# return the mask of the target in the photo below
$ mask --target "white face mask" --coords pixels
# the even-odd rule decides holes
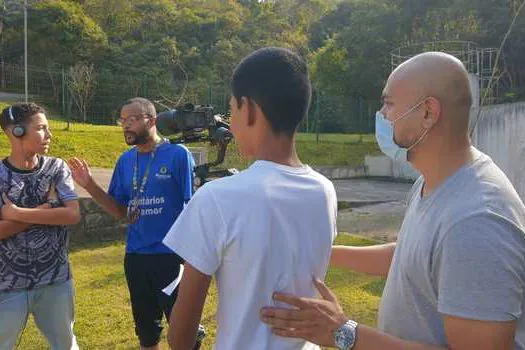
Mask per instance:
[[[404,118],[412,112],[424,102],[426,97],[413,106],[406,112],[393,121],[388,120],[380,111],[376,112],[376,118],[375,133],[377,142],[382,152],[393,160],[395,161],[408,162],[408,151],[410,150],[420,143],[427,134],[429,129],[425,129],[422,134],[410,147],[406,148],[399,146],[394,139],[394,126],[396,122]]]

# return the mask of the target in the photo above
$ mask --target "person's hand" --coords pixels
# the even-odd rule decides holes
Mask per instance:
[[[4,204],[2,205],[1,210],[1,216],[2,220],[6,220],[15,221],[18,211],[18,206],[15,205],[8,197],[5,193],[2,193],[2,199]]]
[[[50,187],[49,193],[47,199],[50,200],[58,200],[58,195],[56,189],[55,183],[52,183]]]
[[[91,171],[89,166],[87,162],[83,159],[73,158],[67,162],[72,172],[72,176],[76,183],[81,187],[85,188],[93,181]]]
[[[38,209],[51,209],[52,207],[51,203],[47,202],[45,203],[44,203],[36,207]]]
[[[336,297],[321,280],[315,279],[314,283],[320,294],[323,299],[306,298],[290,295],[278,293],[274,293],[274,300],[286,303],[296,308],[294,309],[287,309],[271,307],[265,307],[261,309],[261,319],[271,327],[274,334],[284,337],[300,338],[322,346],[335,346],[334,341],[334,333],[338,329],[349,319],[345,316],[341,307]]]

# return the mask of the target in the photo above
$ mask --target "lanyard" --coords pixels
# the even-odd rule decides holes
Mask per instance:
[[[136,156],[136,161],[134,165],[133,182],[133,192],[135,196],[135,199],[139,199],[137,198],[144,193],[149,175],[151,166],[155,157],[157,147],[167,141],[164,139],[156,145],[151,153],[151,156],[146,167],[145,173],[142,178],[140,188],[138,186],[138,171],[139,153],[137,149]]]

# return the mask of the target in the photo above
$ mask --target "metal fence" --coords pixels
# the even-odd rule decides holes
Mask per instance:
[[[51,116],[55,121],[55,125],[59,124],[65,128],[74,129],[77,124],[81,123],[111,125],[116,125],[119,109],[123,102],[131,97],[140,96],[162,103],[157,106],[159,111],[163,110],[162,105],[174,106],[189,102],[197,104],[209,104],[214,106],[216,113],[228,113],[230,94],[229,82],[190,81],[184,82],[163,82],[147,77],[139,78],[109,73],[96,75],[91,96],[87,105],[85,117],[81,112],[71,87],[72,79],[69,70],[55,67],[42,68],[29,66],[28,71],[28,92],[30,100],[45,106]],[[374,113],[380,106],[380,100],[373,101],[329,95],[321,91],[314,90],[310,112],[299,128],[304,132],[369,133],[374,131]],[[0,92],[24,93],[24,69],[22,65],[10,64],[0,64]]]

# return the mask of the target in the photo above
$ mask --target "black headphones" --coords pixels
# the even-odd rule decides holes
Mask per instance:
[[[24,136],[26,132],[26,130],[24,126],[16,122],[16,120],[12,112],[12,105],[8,110],[8,114],[10,119],[14,125],[12,132],[13,136],[19,138]]]

